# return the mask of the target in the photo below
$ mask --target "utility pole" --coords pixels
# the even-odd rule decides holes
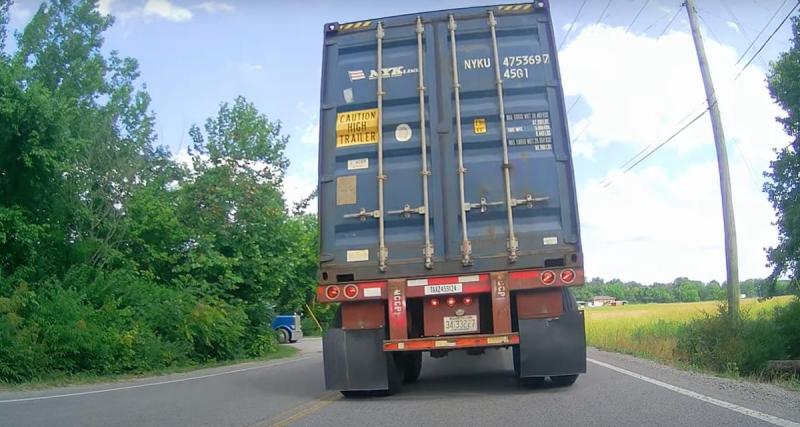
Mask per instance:
[[[684,4],[687,10],[690,25],[705,89],[715,142],[721,192],[725,245],[727,282],[727,296],[729,316],[732,321],[738,319],[740,290],[738,275],[738,263],[736,235],[730,178],[725,139],[717,101],[711,76],[697,19],[694,0],[686,0]]]

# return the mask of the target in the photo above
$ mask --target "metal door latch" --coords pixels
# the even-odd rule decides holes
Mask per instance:
[[[535,203],[549,200],[549,197],[535,197],[528,193],[524,199],[511,199],[511,206],[514,207],[521,205],[525,205],[529,208],[532,208]]]
[[[421,206],[416,208],[411,208],[410,204],[405,204],[402,210],[387,211],[387,215],[402,215],[406,218],[409,218],[413,214],[424,215],[426,211],[425,207]]]
[[[359,212],[355,213],[345,214],[343,218],[359,218],[362,222],[369,218],[380,218],[380,210],[367,211],[365,208],[361,208]]]

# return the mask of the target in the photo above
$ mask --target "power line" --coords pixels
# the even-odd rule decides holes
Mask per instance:
[[[639,10],[638,10],[633,19],[626,29],[625,31],[628,32],[634,24],[638,19],[641,14],[648,4],[650,0],[645,0],[643,4]]]
[[[622,174],[625,174],[642,162],[675,138],[707,113],[710,109],[706,108],[685,125],[683,126],[669,137],[640,159],[623,170]],[[607,182],[602,186],[605,188],[612,184],[613,180]]]
[[[573,29],[582,10],[586,4],[588,0],[583,0],[583,1],[576,14],[568,30],[567,31],[558,47],[559,52],[568,38]]]
[[[653,146],[653,143],[646,146],[638,152],[632,157],[622,165],[618,169],[622,169],[635,160]],[[682,123],[691,116],[698,110],[696,109],[692,110],[676,122],[675,121],[676,125],[680,125]],[[707,103],[704,99],[701,103],[701,106]]]
[[[567,108],[567,113],[568,115],[575,106],[580,99],[582,99],[582,95],[579,95],[572,103],[568,109]]]
[[[681,11],[683,7],[681,4],[674,14],[667,25],[657,38],[658,39],[662,37],[667,31],[675,20]]]
[[[669,12],[665,13],[667,14],[664,14],[657,19],[649,25],[643,29],[644,34],[657,24],[661,22],[670,16]]]
[[[769,19],[764,25],[750,44],[738,59],[736,63],[737,66],[746,55],[753,46],[758,39],[768,27],[769,25],[775,18],[788,1],[789,0],[784,0]]]
[[[596,21],[595,24],[597,24],[602,20],[613,1],[614,0],[609,0],[606,5],[605,7]]]
[[[784,18],[781,22],[764,42],[755,53],[748,61],[743,68],[742,68],[734,79],[737,80],[742,73],[752,62],[759,54],[763,50],[766,45],[778,31],[786,22],[789,18],[800,5],[800,0],[795,5]]]
[[[721,2],[728,14],[733,18],[734,22],[740,28],[742,38],[747,42],[750,42],[749,46],[753,46],[755,39],[751,40],[750,35],[748,31],[746,26],[740,21],[730,6],[725,0]],[[767,68],[767,64],[762,57],[759,56],[759,60],[765,68]]]
[[[709,23],[707,23],[703,16],[698,13],[697,15],[701,21],[705,24],[706,28],[713,37],[715,39],[721,43],[722,39],[718,37],[714,31]]]

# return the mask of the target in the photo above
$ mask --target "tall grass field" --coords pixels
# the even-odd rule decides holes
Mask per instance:
[[[756,298],[741,300],[742,322],[739,328],[728,328],[721,313],[723,309],[720,302],[645,304],[590,308],[585,308],[587,344],[602,349],[645,357],[672,364],[693,365],[727,373],[739,374],[741,364],[748,365],[747,373],[754,373],[765,360],[780,355],[780,349],[786,343],[776,342],[772,343],[752,342],[750,335],[766,337],[772,331],[775,336],[774,342],[782,339],[782,328],[777,321],[790,305],[797,306],[790,295],[759,302]],[[770,351],[770,354],[741,354],[755,351]],[[758,334],[758,328],[769,329],[774,326],[775,331],[763,330],[764,334]],[[750,359],[758,359],[751,363]]]

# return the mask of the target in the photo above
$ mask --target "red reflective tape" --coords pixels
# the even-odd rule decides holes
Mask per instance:
[[[343,288],[351,283],[341,284],[319,284],[316,292],[318,301],[323,303],[330,302],[357,301],[387,299],[387,282],[383,281],[366,282],[352,283],[359,288],[359,293],[355,298],[349,299],[344,296]],[[337,298],[331,299],[327,297],[325,290],[331,286],[338,287],[340,291]]]
[[[499,347],[511,345],[519,343],[519,336],[515,333],[510,334],[469,336],[450,336],[422,338],[418,339],[384,341],[384,351],[409,351],[458,349],[480,347]]]
[[[391,340],[402,340],[408,338],[408,322],[406,308],[406,284],[404,279],[394,279],[389,281],[388,290],[389,295],[387,296],[388,302],[389,334]]]

